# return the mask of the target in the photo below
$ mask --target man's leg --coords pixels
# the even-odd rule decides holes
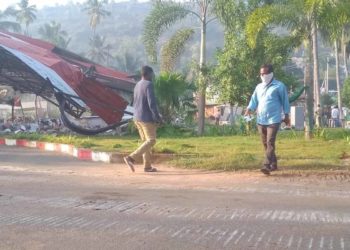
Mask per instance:
[[[265,157],[264,162],[264,166],[260,169],[262,173],[266,174],[264,175],[269,175],[270,173],[270,165],[267,156],[266,151],[267,153],[267,126],[262,125],[258,125],[258,130],[261,136],[262,143],[264,147]]]
[[[154,143],[143,155],[144,170],[146,171],[150,171],[152,172],[157,170],[154,168],[152,168],[151,159],[151,152],[154,145],[156,141],[156,135],[157,125],[153,123],[145,123],[143,127],[143,130],[145,135],[145,139],[150,141],[154,141]]]
[[[275,143],[280,124],[272,124],[267,127],[267,144],[266,157],[268,162],[269,162],[271,170],[276,170],[277,168],[277,158],[275,152]]]
[[[127,165],[128,165],[132,172],[136,171],[135,170],[134,165],[137,155],[134,154],[133,156],[131,155],[124,157],[124,160]],[[142,127],[139,122],[135,121],[134,122],[135,126],[137,129],[140,136],[142,142],[146,141],[145,140],[145,135]]]
[[[130,157],[134,159],[142,155],[143,156],[144,164],[144,168],[146,169],[150,169],[151,167],[151,150],[154,145],[155,145],[156,141],[156,133],[157,125],[153,123],[149,123],[139,122],[138,124],[140,128],[139,132],[140,131],[142,131],[144,139],[144,141],[142,145],[131,154],[130,153]]]
[[[267,127],[262,125],[258,124],[258,130],[261,137],[261,140],[264,147],[265,157],[264,162],[264,166],[266,167],[268,166],[269,168],[269,163],[266,155],[267,147]]]

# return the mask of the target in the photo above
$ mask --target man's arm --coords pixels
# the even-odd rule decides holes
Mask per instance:
[[[156,99],[154,92],[154,88],[152,83],[151,83],[147,86],[146,90],[147,98],[149,107],[152,114],[152,117],[155,122],[160,123],[162,122],[162,120],[158,111]]]
[[[284,121],[287,126],[290,126],[290,120],[289,116],[290,112],[290,107],[288,94],[286,86],[283,84],[280,92],[281,96],[283,111],[285,115]]]
[[[256,88],[252,96],[248,106],[246,110],[244,115],[247,116],[252,114],[256,109],[258,105],[258,99],[257,97]]]

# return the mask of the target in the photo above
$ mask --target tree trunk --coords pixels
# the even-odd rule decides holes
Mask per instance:
[[[305,57],[304,79],[304,86],[308,88],[305,89],[306,106],[305,113],[305,128],[304,135],[306,140],[308,140],[312,139],[313,135],[312,134],[314,124],[313,119],[313,83],[311,75],[311,65],[310,63],[312,59],[310,44],[305,43],[305,50],[309,53]]]
[[[199,135],[203,135],[204,131],[205,119],[205,115],[206,93],[206,78],[203,71],[206,63],[206,20],[205,16],[204,16],[201,21],[201,36],[200,57],[200,73],[199,80],[198,101],[198,133]]]
[[[11,118],[12,122],[13,123],[15,119],[14,112],[14,100],[12,100],[11,114]]]
[[[348,78],[349,76],[349,74],[347,64],[346,46],[345,35],[345,31],[343,26],[342,33],[342,46],[343,60],[345,72],[345,77]]]
[[[314,106],[314,111],[319,103],[321,106],[323,105],[320,102],[320,97],[319,78],[319,71],[318,52],[317,32],[317,27],[316,22],[317,21],[313,20],[312,25],[312,38],[313,58],[313,66],[314,88],[314,95],[315,99]]]
[[[336,64],[336,75],[337,93],[338,105],[339,113],[339,117],[343,125],[343,119],[342,104],[341,93],[340,82],[339,65],[339,60],[338,45],[338,41],[336,40],[334,44]]]

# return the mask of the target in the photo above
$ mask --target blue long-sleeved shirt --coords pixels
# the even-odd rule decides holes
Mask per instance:
[[[257,85],[247,108],[252,111],[257,111],[257,123],[263,125],[268,125],[276,123],[281,123],[282,117],[281,118],[282,111],[285,115],[290,113],[290,107],[288,97],[287,89],[285,85],[281,82],[274,79],[270,84],[266,86],[261,83]]]
[[[149,81],[145,80],[140,80],[136,85],[134,89],[134,100],[133,104],[134,110],[134,120],[142,122],[160,122],[161,120],[158,110],[155,96],[153,83]]]

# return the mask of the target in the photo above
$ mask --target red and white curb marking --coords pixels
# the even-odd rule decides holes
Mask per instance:
[[[15,146],[22,147],[37,148],[41,150],[47,151],[58,152],[70,155],[79,159],[84,160],[98,162],[112,163],[112,153],[102,152],[95,152],[89,149],[78,148],[71,145],[66,144],[50,143],[38,141],[32,141],[20,139],[12,139],[0,138],[0,145]]]

